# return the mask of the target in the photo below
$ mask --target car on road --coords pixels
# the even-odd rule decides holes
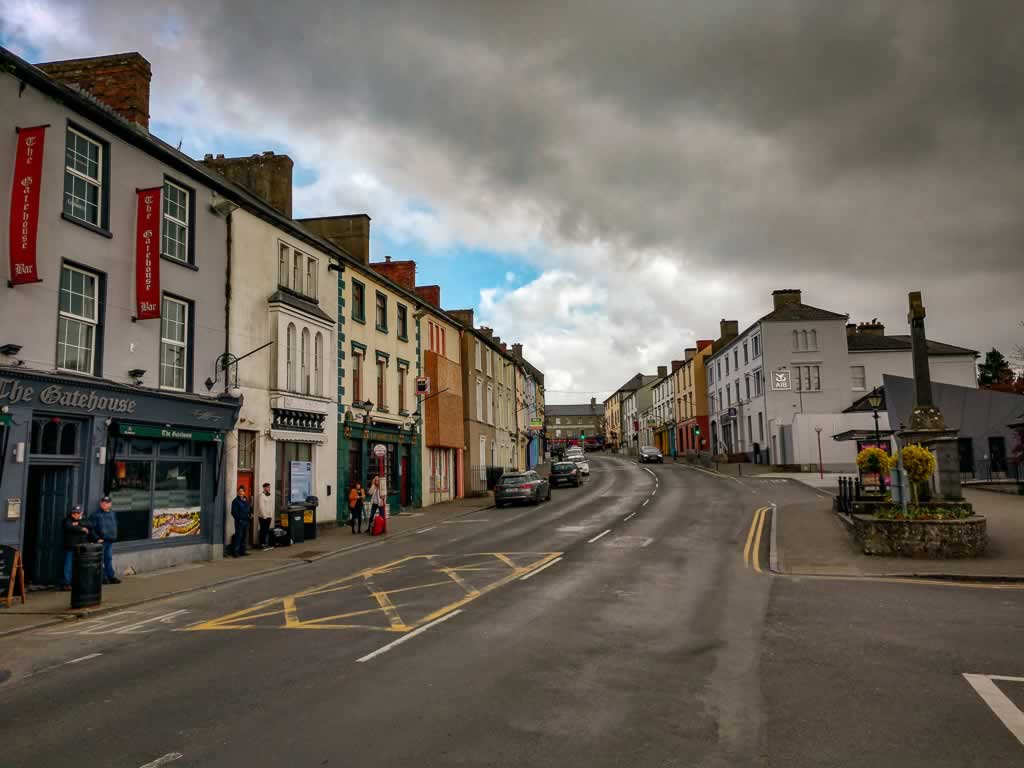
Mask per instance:
[[[645,446],[640,449],[639,456],[639,463],[663,463],[663,455],[660,449],[652,446]]]
[[[494,488],[495,506],[501,508],[509,504],[525,502],[536,505],[551,498],[551,487],[549,481],[543,478],[535,471],[502,474]]]
[[[549,482],[552,487],[558,486],[563,484],[578,487],[582,484],[582,474],[575,463],[570,461],[559,461],[552,464],[549,478]]]
[[[589,476],[590,472],[589,463],[587,459],[582,455],[574,456],[570,459],[578,469],[582,475]]]

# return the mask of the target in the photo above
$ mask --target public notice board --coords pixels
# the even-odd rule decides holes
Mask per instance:
[[[290,464],[290,502],[304,502],[308,496],[312,496],[312,462],[302,461],[292,461]]]

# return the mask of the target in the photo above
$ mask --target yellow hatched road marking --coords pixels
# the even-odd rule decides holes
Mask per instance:
[[[744,564],[750,564],[750,557],[751,545],[760,515],[764,508],[762,507],[754,511],[747,537],[743,554]]]
[[[754,545],[752,551],[752,561],[754,570],[758,573],[762,573],[760,565],[760,555],[761,541],[764,524],[768,507],[764,507],[760,511],[757,531],[755,535]]]

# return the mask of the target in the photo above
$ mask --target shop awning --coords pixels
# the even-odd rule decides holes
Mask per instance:
[[[318,444],[324,444],[327,439],[327,434],[322,432],[310,432],[279,430],[270,430],[270,439],[277,441]]]
[[[221,433],[214,431],[195,430],[187,428],[169,427],[128,423],[121,423],[118,428],[119,434],[123,436],[167,439],[190,440],[198,442],[209,442],[221,440]]]

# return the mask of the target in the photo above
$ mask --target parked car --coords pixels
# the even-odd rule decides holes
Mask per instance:
[[[579,447],[569,447],[565,452],[563,456],[564,460],[572,460],[577,457],[582,457],[586,455],[583,449]]]
[[[551,498],[551,487],[548,480],[541,478],[537,472],[531,470],[526,472],[505,474],[500,477],[494,489],[495,501],[495,506],[500,508],[513,503],[524,502],[536,505]]]
[[[570,461],[560,461],[552,464],[551,471],[549,477],[549,482],[552,487],[564,484],[579,487],[582,482],[582,478],[581,473],[576,464]]]
[[[639,463],[663,463],[663,455],[659,448],[651,446],[645,446],[640,449],[639,456]]]
[[[589,476],[590,473],[589,462],[583,455],[573,456],[571,460],[575,465],[583,476]]]

